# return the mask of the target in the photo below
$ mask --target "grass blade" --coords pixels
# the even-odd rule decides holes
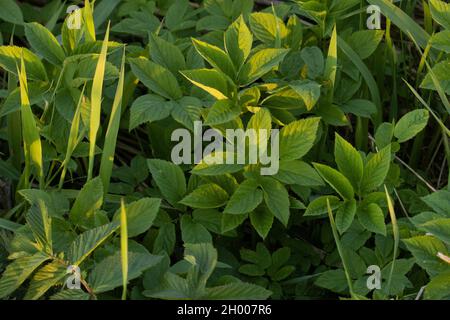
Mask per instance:
[[[350,294],[353,298],[354,295],[352,281],[349,271],[348,266],[346,259],[341,242],[340,241],[339,236],[335,222],[330,204],[328,198],[327,201],[327,206],[328,214],[332,230],[333,235],[336,245],[338,252],[340,256],[346,277],[349,289]]]
[[[91,42],[96,41],[95,27],[94,23],[93,12],[92,7],[89,0],[85,0],[84,15],[84,22],[85,36],[86,42]]]
[[[110,179],[112,172],[115,151],[118,132],[119,131],[121,115],[122,111],[121,110],[123,94],[125,66],[125,50],[124,50],[122,58],[121,70],[120,71],[119,80],[113,104],[105,139],[101,160],[100,169],[100,175],[103,185],[104,194],[108,193]]]
[[[123,199],[122,197],[121,202],[121,212],[120,217],[121,224],[120,228],[121,250],[121,257],[122,273],[123,285],[122,300],[126,300],[127,285],[128,279],[128,241],[127,222],[126,211]]]
[[[376,82],[367,66],[365,64],[357,54],[342,38],[338,36],[338,43],[339,47],[342,51],[354,64],[358,69],[362,75],[364,79],[371,94],[372,99],[376,106],[378,111],[375,117],[374,122],[377,126],[381,123],[382,119],[382,114],[380,93]]]
[[[62,164],[62,172],[60,177],[59,188],[60,190],[62,187],[64,182],[68,164],[75,149],[84,134],[84,129],[82,134],[80,136],[79,133],[80,122],[81,110],[82,102],[84,98],[84,94],[86,82],[81,92],[75,113],[72,122],[70,130],[69,138],[67,144],[67,149],[66,153],[65,158]]]
[[[327,80],[330,81],[330,92],[328,98],[331,102],[333,100],[334,90],[336,78],[337,64],[337,29],[335,25],[330,42],[326,63],[324,75]]]
[[[88,180],[92,179],[94,163],[96,140],[97,133],[100,125],[101,108],[102,92],[104,77],[108,44],[109,38],[109,30],[110,26],[108,22],[108,25],[105,36],[102,46],[93,80],[91,92],[91,101],[90,124],[89,138],[90,142],[89,153]]]
[[[25,162],[24,182],[27,187],[29,184],[29,179],[31,164],[35,168],[41,190],[44,185],[43,163],[42,156],[42,147],[39,132],[30,105],[26,72],[24,60],[22,56],[21,61],[21,68],[18,70],[20,87],[21,107],[22,132],[24,144]]]
[[[423,49],[427,46],[430,36],[425,30],[403,11],[388,0],[368,0],[369,4],[376,5],[381,8],[381,12],[399,28],[406,33],[411,33],[416,40]]]
[[[388,208],[392,225],[394,241],[393,260],[392,262],[387,285],[388,287],[388,293],[389,295],[391,283],[394,270],[397,253],[399,244],[399,231],[396,217],[394,208],[386,186],[386,184],[384,187],[387,200]]]

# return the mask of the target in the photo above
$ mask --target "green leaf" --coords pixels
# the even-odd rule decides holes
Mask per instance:
[[[17,230],[22,227],[22,225],[2,218],[0,218],[0,228],[10,231],[14,232]]]
[[[288,265],[289,266],[284,266],[277,270],[274,275],[270,276],[273,281],[280,281],[285,279],[291,274],[295,271],[296,268],[294,266]]]
[[[226,99],[221,100],[217,100],[211,107],[206,118],[205,124],[211,126],[217,125],[229,122],[239,116],[241,112],[239,106],[235,105],[232,100]]]
[[[394,136],[397,138],[399,143],[401,143],[411,139],[424,129],[426,127],[429,117],[429,112],[425,109],[419,109],[410,112],[404,115],[398,122],[395,126],[394,132]]]
[[[383,148],[391,144],[393,138],[395,126],[392,123],[384,122],[377,129],[375,134],[375,138],[376,144],[379,149]]]
[[[0,66],[4,69],[13,74],[18,75],[17,66],[21,64],[21,58],[22,56],[25,63],[25,67],[27,71],[26,75],[28,79],[36,80],[47,81],[47,75],[44,67],[41,60],[32,52],[26,48],[22,48],[15,46],[0,46]]]
[[[143,57],[131,58],[129,60],[132,71],[139,80],[152,91],[166,98],[175,100],[182,97],[182,93],[178,83],[174,75],[166,68]]]
[[[284,23],[280,18],[275,15],[271,13],[261,12],[255,12],[250,15],[249,22],[253,33],[257,39],[269,45],[274,46],[278,40],[280,41],[286,37],[288,33],[288,31]]]
[[[301,80],[292,82],[289,86],[301,97],[308,111],[313,109],[320,97],[320,86],[317,82],[309,80]]]
[[[298,160],[281,160],[278,173],[273,177],[286,184],[293,184],[297,185],[310,187],[315,186],[321,186],[325,184],[319,174],[310,165],[305,162]]]
[[[207,92],[211,95],[218,100],[226,99],[229,95],[229,90],[226,77],[220,72],[214,69],[198,69],[194,70],[187,70],[181,72],[187,79],[195,85]]]
[[[234,173],[240,171],[244,168],[244,164],[227,164],[225,160],[229,158],[234,159],[236,158],[236,154],[232,152],[222,152],[220,151],[209,154],[203,158],[199,164],[195,166],[191,173],[198,175],[213,176],[217,175],[221,175],[229,173]],[[217,162],[213,161],[219,159]],[[223,163],[217,163],[221,161]]]
[[[334,210],[340,207],[341,203],[340,199],[338,197],[334,196],[322,196],[315,199],[309,203],[305,212],[304,216],[318,216],[323,215],[327,213],[327,199],[329,202],[332,210]]]
[[[216,184],[210,183],[201,185],[181,200],[180,203],[188,206],[194,208],[200,208],[204,209],[213,208],[217,208],[225,205],[228,199],[228,193]]]
[[[250,217],[250,221],[252,225],[260,236],[264,239],[266,238],[269,232],[272,227],[274,218],[273,214],[264,206],[259,206],[261,207],[257,207],[254,211],[250,212],[249,217]]]
[[[448,254],[447,250],[444,244],[433,236],[428,236],[418,236],[411,238],[402,240],[408,249],[412,253],[415,258],[418,265],[425,269],[430,276],[435,276],[443,272],[448,271],[448,265],[437,256],[439,252],[443,254]]]
[[[372,100],[377,108],[377,117],[375,118],[377,122],[381,122],[378,108],[381,108],[381,99],[379,90],[376,82],[373,76],[371,71],[367,68],[366,64],[362,61],[356,53],[342,38],[338,36],[338,46],[349,60],[351,60],[363,77],[369,89],[371,96]]]
[[[431,0],[429,1],[430,9],[431,13],[434,20],[435,21],[444,27],[445,29],[450,30],[450,4],[440,0]]]
[[[205,299],[212,300],[264,300],[268,298],[272,293],[271,291],[267,290],[260,286],[253,284],[241,282],[233,282],[233,283],[206,289]]]
[[[186,69],[186,64],[185,59],[180,49],[175,45],[167,41],[162,38],[152,34],[149,38],[149,43],[150,55],[153,61],[169,70],[174,74],[177,74],[179,70],[183,70]]]
[[[193,44],[195,48],[202,57],[212,66],[232,79],[236,78],[235,77],[236,73],[233,63],[227,53],[218,47],[196,39],[192,39]]]
[[[170,162],[164,160],[156,159],[149,159],[147,163],[153,179],[160,190],[162,194],[167,200],[167,201],[173,205],[176,205],[182,198],[186,192],[186,182],[184,174],[181,168]]]
[[[372,116],[373,115],[377,113],[377,109],[375,104],[371,101],[363,99],[353,99],[344,103],[340,108],[343,112],[347,113],[351,113],[358,116],[366,118],[371,118]]]
[[[241,273],[248,276],[255,277],[263,276],[265,274],[265,270],[261,266],[253,264],[245,264],[241,266],[240,266],[238,270]]]
[[[65,54],[54,35],[47,29],[43,26],[35,22],[25,24],[25,34],[28,41],[33,49],[47,60],[53,64],[57,66],[61,66],[65,58]]]
[[[450,218],[445,218],[447,219],[436,219],[425,223],[420,225],[419,228],[424,230],[429,233],[433,234],[436,237],[442,241],[447,243],[450,244]]]
[[[138,97],[134,102],[130,109],[130,116],[129,129],[131,130],[142,124],[146,122],[150,123],[164,119],[170,115],[173,107],[172,103],[167,103],[165,99],[157,95],[149,94]]]
[[[381,186],[385,179],[389,170],[390,165],[391,161],[391,149],[390,144],[377,153],[371,155],[365,165],[364,172],[361,184],[361,193],[367,193]]]
[[[19,25],[23,24],[24,21],[22,12],[20,8],[14,0],[0,0],[0,8],[2,8],[2,10],[0,10],[0,19],[11,23]]]
[[[371,203],[366,206],[359,208],[358,209],[357,213],[359,221],[363,227],[372,232],[380,234],[386,236],[386,230],[385,217],[381,208],[375,203]]]
[[[384,34],[384,30],[363,30],[352,33],[348,43],[352,48],[359,56],[363,60],[371,56],[375,51],[383,38]]]
[[[51,219],[49,216],[48,208],[43,200],[39,199],[37,204],[32,205],[28,212],[26,216],[26,220],[33,234],[36,241],[44,251],[50,255],[53,253],[52,248],[52,238]]]
[[[175,246],[176,238],[175,224],[168,222],[167,223],[163,223],[159,230],[153,246],[153,252],[158,253],[163,251],[170,255],[172,254]]]
[[[279,64],[284,58],[289,50],[287,49],[274,49],[263,49],[259,51],[252,55],[244,65],[239,73],[239,81],[240,85],[248,85],[255,81],[279,65]]]
[[[105,258],[97,264],[95,266],[89,275],[89,283],[92,289],[96,294],[109,291],[122,285],[122,273],[120,252],[118,251],[112,255]],[[128,251],[128,280],[132,280],[139,277],[142,273],[144,271],[157,264],[162,260],[162,256],[152,255],[143,249],[138,251]]]
[[[398,7],[393,4],[390,0],[367,0],[372,5],[377,5],[381,9],[381,13],[385,16],[401,29],[404,32],[411,35],[418,43],[424,49],[427,45],[430,37],[428,33],[405,12]]]
[[[424,298],[430,300],[448,300],[450,297],[450,290],[449,292],[450,284],[450,271],[447,271],[432,278],[425,288],[424,294]]]
[[[152,225],[159,211],[161,199],[153,198],[144,198],[130,203],[125,206],[126,211],[128,232],[128,237],[134,237],[147,231]],[[113,220],[119,222],[120,218],[120,207],[116,212]]]
[[[263,196],[263,192],[259,188],[258,182],[252,179],[248,179],[241,183],[231,197],[227,204],[225,208],[224,213],[235,214],[239,214],[248,213],[252,211],[262,202]]]
[[[450,191],[444,190],[439,190],[437,191],[432,193],[426,196],[421,198],[424,202],[439,214],[445,217],[450,217]]]
[[[30,282],[29,287],[23,300],[37,300],[43,295],[53,286],[59,283],[66,275],[66,266],[58,261],[54,261],[39,269],[34,275]]]
[[[111,235],[119,228],[120,224],[119,222],[112,222],[96,228],[88,230],[81,234],[73,241],[67,254],[68,259],[72,265],[79,265],[99,246]]]
[[[75,201],[69,214],[70,219],[74,224],[84,226],[89,225],[88,220],[92,219],[93,215],[96,210],[100,209],[103,203],[103,185],[101,180],[98,176],[85,184],[77,196]]]
[[[342,234],[350,227],[354,219],[355,213],[356,215],[357,204],[355,199],[350,199],[352,200],[345,201],[343,205],[337,210],[336,217],[336,226],[339,232]]]
[[[427,74],[420,85],[421,88],[426,89],[438,91],[438,89],[434,81],[438,81],[438,82],[442,89],[446,94],[450,94],[450,79],[449,75],[450,69],[450,60],[445,60],[436,64],[432,67],[431,71],[427,73]],[[432,79],[434,75],[435,79]]]
[[[6,268],[1,277],[0,282],[0,298],[4,298],[13,292],[32,274],[35,269],[39,267],[42,263],[50,258],[48,255],[39,252],[31,256],[27,256],[19,258],[10,263]]]
[[[305,64],[306,71],[309,79],[315,79],[323,74],[325,66],[325,63],[322,51],[316,46],[306,47],[302,49],[300,55]]]
[[[55,294],[50,297],[50,300],[78,300],[82,301],[82,300],[86,301],[90,299],[90,295],[84,291],[80,290],[67,289],[59,292]]]
[[[335,160],[339,170],[351,183],[354,189],[355,190],[359,190],[361,181],[363,176],[364,167],[362,158],[358,151],[348,142],[336,133],[335,138],[335,147],[334,152]]]
[[[288,193],[286,189],[281,183],[274,179],[269,177],[262,177],[260,181],[266,206],[279,221],[286,227],[288,223],[290,214],[289,207],[290,203]]]
[[[191,217],[187,215],[183,215],[181,218],[181,222],[180,226],[182,239],[184,243],[205,243],[212,242],[212,238],[210,234],[206,228],[201,224],[193,221]]]
[[[450,30],[445,30],[434,34],[433,34],[430,40],[430,43],[432,47],[450,54]]]
[[[332,291],[337,293],[341,293],[345,291],[348,287],[346,278],[344,270],[340,269],[334,270],[328,270],[323,273],[318,277],[314,283],[315,285]]]
[[[303,119],[292,122],[280,130],[280,159],[285,160],[295,160],[300,158],[307,154],[312,147],[316,138],[317,130],[320,122],[320,118],[315,117],[313,118]]]
[[[248,57],[251,51],[253,39],[253,36],[247,26],[241,14],[241,16],[237,19],[229,26],[224,35],[225,48],[235,67],[238,72]]]
[[[354,190],[351,184],[347,178],[342,174],[338,171],[328,166],[316,163],[313,163],[314,168],[315,168],[326,182],[344,199],[349,200],[353,199],[354,194]]]

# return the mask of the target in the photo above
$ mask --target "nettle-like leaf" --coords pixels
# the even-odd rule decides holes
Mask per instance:
[[[240,85],[248,85],[252,83],[270,71],[280,63],[285,57],[289,50],[285,49],[262,49],[251,56],[243,66],[239,73],[238,80]]]
[[[58,66],[62,64],[65,58],[65,54],[63,50],[59,44],[57,40],[50,31],[43,26],[38,23],[34,22],[25,25],[25,32],[27,39],[30,43],[33,49],[41,55],[47,60],[53,64]]]
[[[334,154],[336,162],[340,172],[349,179],[354,189],[359,192],[361,180],[362,180],[364,168],[363,161],[359,153],[352,145],[337,134],[336,134]]]
[[[137,58],[130,58],[129,61],[133,72],[142,83],[155,93],[169,99],[178,99],[182,97],[182,93],[176,78],[169,70],[162,66],[143,57]]]
[[[288,223],[290,215],[289,206],[289,200],[288,193],[286,189],[281,183],[274,179],[269,177],[262,177],[261,180],[261,188],[262,186],[264,200],[267,207],[278,220],[286,227]]]
[[[316,134],[319,126],[320,118],[307,118],[309,119],[304,119],[293,122],[282,128],[280,132],[280,159],[285,160],[293,160],[298,159],[306,155],[313,145],[316,138]]]
[[[7,266],[6,270],[4,271],[0,280],[0,297],[3,298],[9,295],[15,290],[28,278],[30,274],[44,262],[51,258],[47,255],[40,252],[30,256],[21,257],[15,260]]]
[[[239,71],[242,66],[250,54],[252,47],[253,40],[253,36],[246,24],[242,16],[241,16],[229,26],[224,35],[224,42],[226,51],[233,63],[236,70]]]
[[[134,237],[147,231],[152,225],[160,209],[161,199],[153,198],[143,198],[136,201],[130,203],[125,206],[126,213],[127,219],[127,228],[129,237]],[[120,217],[120,208],[115,212],[114,221],[119,221]]]
[[[263,193],[261,189],[259,189],[259,185],[257,181],[252,179],[249,179],[242,182],[233,194],[228,202],[224,212],[231,214],[240,214],[252,212],[262,201],[263,197]]]
[[[192,39],[195,48],[204,59],[212,66],[219,71],[226,75],[232,79],[235,79],[236,71],[234,65],[227,53],[218,47],[196,39]]]
[[[347,178],[342,174],[338,171],[328,166],[316,163],[313,163],[315,168],[326,182],[344,199],[349,200],[353,199],[354,194],[354,190],[351,184]]]
[[[86,226],[90,224],[96,210],[100,209],[103,203],[103,185],[100,178],[98,177],[86,183],[80,191],[69,213],[69,217],[73,223],[77,225]]]
[[[217,208],[222,206],[226,204],[228,199],[228,194],[221,187],[216,184],[211,183],[207,184],[201,185],[197,188],[191,193],[184,197],[179,203],[189,206],[193,208],[200,208],[204,209],[213,208]]]
[[[377,153],[373,154],[369,156],[364,168],[364,172],[361,184],[361,192],[366,193],[374,190],[380,186],[384,181],[388,173],[391,161],[391,146],[389,145],[382,149]]]
[[[151,159],[147,161],[147,163],[152,177],[160,190],[165,199],[170,203],[174,205],[178,203],[186,193],[186,181],[183,172],[180,168],[174,164],[164,160],[155,159]]]
[[[149,123],[161,120],[166,118],[170,115],[173,108],[173,104],[167,101],[163,98],[157,95],[148,94],[138,97],[133,103],[130,110],[130,118],[129,129],[131,130],[144,123],[149,122]]]
[[[195,70],[187,70],[181,72],[188,80],[211,95],[218,100],[226,99],[231,96],[231,94],[227,78],[224,74],[216,70],[212,69],[197,69]]]
[[[72,243],[67,254],[68,259],[72,265],[79,265],[99,246],[111,235],[119,228],[120,224],[117,222],[113,222],[102,226],[86,231],[78,236]]]
[[[185,59],[180,49],[175,45],[167,41],[162,38],[152,34],[149,38],[149,49],[150,55],[153,61],[171,71],[175,76],[179,70],[183,70],[186,69],[186,64]]]

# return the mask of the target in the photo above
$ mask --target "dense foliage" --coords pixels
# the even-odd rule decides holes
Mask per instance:
[[[11,299],[380,299],[450,299],[450,185],[449,181],[450,5],[440,0],[409,0],[394,4],[388,0],[304,0],[288,1],[228,0],[121,0],[73,1],[81,8],[68,14],[66,1],[26,1],[0,0],[0,65],[2,72],[0,101],[0,298]],[[261,158],[230,163],[210,160],[240,158],[238,152],[214,150],[195,162],[197,148],[206,148],[211,137],[196,142],[196,136],[208,131],[221,140],[231,128],[270,133],[243,142],[245,156],[257,145],[279,164],[274,173],[264,174],[271,163]],[[177,162],[173,156],[179,140],[173,139],[173,132],[188,132],[190,151]],[[373,17],[369,5],[381,9],[381,29],[369,29],[366,22]],[[370,287],[378,269],[380,286]],[[80,278],[80,289],[69,288]]]

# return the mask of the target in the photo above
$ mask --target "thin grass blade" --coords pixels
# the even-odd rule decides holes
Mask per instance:
[[[31,109],[28,93],[28,88],[25,64],[22,56],[21,61],[21,68],[18,70],[20,87],[21,107],[22,132],[24,144],[26,166],[25,175],[25,184],[28,186],[30,169],[33,166],[39,181],[40,188],[43,188],[44,184],[43,164],[42,155],[42,147],[38,128],[37,127],[34,116]]]
[[[122,300],[126,300],[127,285],[128,279],[128,241],[127,222],[126,211],[123,199],[122,197],[121,202],[121,212],[120,217],[121,224],[120,228],[121,250],[121,257],[122,275],[123,285]]]
[[[109,33],[110,25],[108,22],[108,25],[105,36],[102,46],[93,80],[91,92],[91,101],[90,124],[89,138],[90,142],[89,153],[88,180],[92,179],[93,175],[94,160],[95,154],[96,138],[97,134],[100,124],[102,93],[105,70],[106,62],[107,50],[109,38]]]
[[[110,179],[112,172],[115,151],[117,138],[119,129],[122,110],[121,111],[122,104],[124,83],[125,63],[125,49],[122,57],[122,61],[118,85],[116,91],[105,139],[101,160],[100,169],[100,176],[102,181],[105,194],[108,193]]]

